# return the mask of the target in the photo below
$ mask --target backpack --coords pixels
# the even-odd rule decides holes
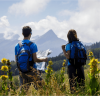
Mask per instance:
[[[33,62],[34,61],[29,61],[30,56],[31,57],[32,56],[30,48],[30,45],[34,43],[32,42],[27,43],[29,44],[25,43],[23,44],[20,42],[18,43],[20,47],[17,55],[17,66],[20,71],[24,73],[26,73],[30,71],[30,62],[32,63],[31,65],[32,67]],[[33,58],[32,57],[32,59],[33,59]]]
[[[86,65],[86,58],[87,60],[86,50],[82,43],[79,41],[74,41],[71,43],[71,47],[69,48],[71,48],[70,52],[71,50],[69,62],[71,63],[71,65],[79,66]]]

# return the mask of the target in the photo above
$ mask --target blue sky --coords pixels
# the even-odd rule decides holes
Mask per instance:
[[[63,39],[66,40],[67,40],[66,35],[69,29],[75,29],[77,32],[78,36],[81,41],[88,42],[99,42],[100,40],[100,9],[100,0],[0,0],[0,33],[4,33],[5,34],[4,37],[8,39],[12,38],[15,34],[19,34],[20,36],[19,40],[20,39],[22,39],[21,32],[23,26],[28,25],[32,28],[33,32],[32,38],[33,37],[37,35],[42,35],[48,31],[48,30],[52,29],[58,37]]]

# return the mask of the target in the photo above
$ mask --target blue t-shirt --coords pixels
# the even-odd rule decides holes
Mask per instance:
[[[70,51],[71,43],[68,43],[65,47],[66,52],[69,51]],[[71,65],[68,59],[68,66]]]
[[[36,53],[38,51],[37,47],[38,46],[34,43],[30,45],[31,54]],[[20,47],[18,43],[15,45],[15,54],[16,56],[18,52]],[[32,42],[29,40],[22,40],[21,42],[22,44]],[[36,63],[35,65],[34,63],[33,68],[37,68]],[[29,61],[32,61],[32,57],[31,58],[30,56]]]

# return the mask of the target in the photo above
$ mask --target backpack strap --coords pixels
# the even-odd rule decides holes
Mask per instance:
[[[18,46],[22,47],[23,45],[21,41],[17,43],[20,45]]]
[[[34,43],[32,42],[30,42],[27,44],[29,46]]]
[[[35,63],[33,59],[33,54],[32,57],[32,61],[29,61],[30,66],[33,66],[34,62]],[[35,42],[30,42],[26,45],[30,47],[32,43],[33,44]]]
[[[33,42],[29,42],[27,45],[27,43],[23,43],[30,47],[31,44],[33,44]],[[21,41],[17,43],[20,45],[18,46],[22,47],[23,45]]]

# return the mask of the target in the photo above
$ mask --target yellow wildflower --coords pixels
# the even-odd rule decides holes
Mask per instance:
[[[65,58],[64,61],[65,62],[66,62]]]
[[[90,59],[90,63],[87,65],[96,65],[100,62],[97,61],[99,60],[94,58],[91,60]]]
[[[50,71],[53,72],[53,70]]]
[[[87,56],[93,56],[93,52],[89,52],[89,55]]]
[[[7,61],[7,65],[10,65],[11,64],[9,58]]]
[[[7,75],[3,75],[1,76],[2,80],[5,80],[9,77]]]
[[[50,59],[49,64],[50,65],[54,64],[53,63]]]
[[[8,66],[2,66],[1,69],[3,71],[8,71]]]
[[[63,64],[64,67],[66,65],[64,61]]]
[[[46,73],[48,73],[48,70],[45,70]]]
[[[1,63],[5,64],[7,61],[7,59],[6,58],[2,58],[1,61]]]

